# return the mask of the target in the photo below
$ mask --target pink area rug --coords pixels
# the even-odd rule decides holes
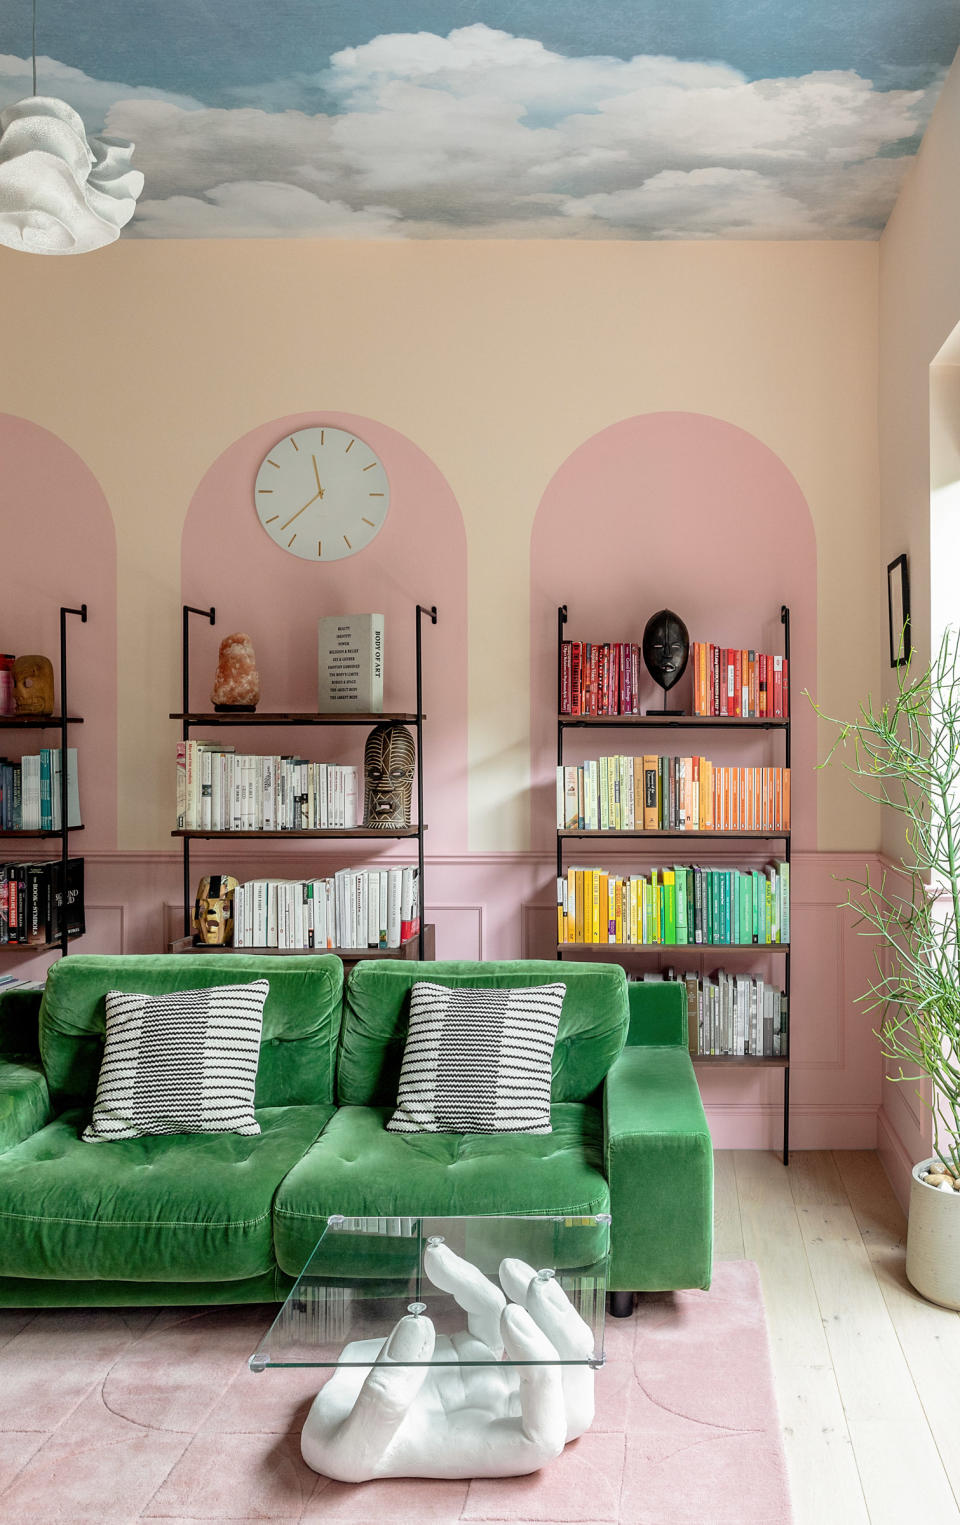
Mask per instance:
[[[790,1506],[758,1272],[749,1261],[718,1264],[712,1290],[646,1296],[631,1320],[607,1320],[607,1365],[598,1373],[596,1425],[549,1467],[527,1478],[454,1482],[408,1480],[346,1485],[315,1475],[299,1458],[299,1431],[318,1384],[317,1373],[303,1369],[250,1374],[245,1362],[274,1311],[258,1308],[0,1313],[0,1519],[7,1525],[131,1525],[138,1521],[202,1525],[456,1525],[564,1525],[788,1525]]]

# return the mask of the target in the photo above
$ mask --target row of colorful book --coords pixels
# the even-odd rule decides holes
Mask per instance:
[[[58,860],[42,862],[13,862],[0,864],[0,946],[41,946],[54,943],[60,938],[63,909],[63,864]],[[82,858],[69,858],[67,868],[67,911],[69,936],[79,936],[85,931],[84,892],[84,863]]]
[[[557,830],[790,831],[790,769],[779,767],[738,767],[715,764],[705,757],[644,756],[606,756],[576,765],[556,766]]]
[[[778,946],[790,942],[790,865],[780,861],[761,870],[722,869],[680,865],[653,869],[648,873],[620,876],[601,868],[570,867],[557,881],[558,944]]]
[[[234,897],[234,948],[328,949],[395,949],[420,932],[419,869],[413,865],[383,869],[341,869],[331,876],[308,881],[252,880],[239,886]]]
[[[560,694],[560,713],[567,715],[611,715],[639,713],[638,695],[641,660],[639,646],[635,643],[591,643],[563,641],[561,645]]]
[[[236,753],[232,747],[189,740],[177,744],[177,824],[180,829],[206,831],[351,829],[359,824],[358,771],[356,767],[315,762],[296,756],[266,756]]]
[[[0,759],[0,830],[60,831],[62,774],[60,749],[42,749],[38,754],[26,755],[17,760]],[[67,753],[68,763],[68,823],[72,828],[81,826],[76,748],[69,748]]]
[[[688,1037],[690,1051],[693,1056],[788,1058],[788,998],[780,988],[753,975],[735,975],[721,970],[709,977],[690,972],[682,976],[687,996]],[[675,972],[671,970],[652,978],[680,979]]]
[[[746,718],[787,718],[789,714],[789,661],[782,656],[757,652],[751,649],[724,648],[710,643],[694,641],[691,649],[693,672],[693,702],[695,715]]]

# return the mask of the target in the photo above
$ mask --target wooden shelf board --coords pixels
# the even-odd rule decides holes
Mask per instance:
[[[305,712],[171,712],[169,718],[181,721],[193,726],[238,726],[337,725],[370,725],[384,722],[417,723],[418,716],[412,712],[337,712],[327,713]]]
[[[754,954],[783,953],[790,951],[790,943],[771,944],[695,943],[672,944],[658,943],[649,944],[588,942],[584,943],[557,943],[558,952],[577,951],[598,951],[622,953],[646,952],[667,953],[690,953],[709,952],[738,953],[749,952]]]
[[[396,948],[319,948],[293,949],[270,947],[241,947],[197,944],[193,943],[176,950],[188,953],[226,955],[304,956],[333,955],[345,961],[356,961],[369,958],[403,958],[405,950],[419,941],[416,934]]]
[[[790,723],[789,717],[741,717],[653,714],[640,715],[619,715],[573,716],[559,713],[557,719],[560,727],[565,728],[662,729],[720,729],[727,728],[737,730],[760,729],[786,729]]]
[[[0,838],[10,839],[61,838],[62,834],[61,829],[51,830],[29,830],[17,829],[15,830],[0,830]],[[71,833],[84,830],[84,826],[70,826],[67,832]]]
[[[701,1067],[727,1066],[750,1067],[763,1067],[786,1068],[790,1062],[788,1057],[771,1057],[728,1055],[707,1055],[691,1054],[693,1065]]]
[[[61,717],[56,715],[49,716],[25,715],[23,716],[0,716],[0,730],[27,728],[38,729],[50,729],[59,728],[62,723]],[[84,723],[82,717],[71,715],[65,718],[68,725],[80,724]]]
[[[790,830],[767,830],[761,831],[749,830],[670,830],[664,829],[648,830],[626,829],[589,830],[583,829],[565,829],[556,831],[558,838],[569,839],[612,840],[641,838],[645,839],[680,840],[788,840],[791,835]]]
[[[62,945],[58,938],[56,941],[30,944],[14,943],[0,944],[0,953],[19,953],[25,955],[29,955],[58,950]],[[83,933],[68,934],[68,942],[74,942],[86,934]]]
[[[211,830],[175,829],[170,833],[174,838],[251,840],[344,839],[379,839],[384,841],[418,838],[418,828],[414,827],[386,830],[373,828],[272,830]]]

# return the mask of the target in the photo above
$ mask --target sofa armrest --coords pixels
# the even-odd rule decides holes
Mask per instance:
[[[607,1074],[604,1089],[604,1150],[612,1219],[610,1290],[666,1290],[709,1286],[712,1267],[713,1211],[713,1158],[712,1143],[689,1053],[682,1046],[638,1046],[626,1048]]]
[[[52,1118],[52,1111],[46,1079],[38,1065],[18,1063],[0,1059],[0,1152],[13,1148],[46,1126]]]
[[[677,981],[638,981],[628,982],[629,1018],[627,1045],[673,1045],[686,1048],[688,1041],[686,985]]]
[[[39,1013],[43,992],[39,988],[13,988],[0,993],[0,1058],[39,1063]]]

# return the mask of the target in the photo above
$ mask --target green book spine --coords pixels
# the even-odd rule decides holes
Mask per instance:
[[[784,943],[789,943],[790,939],[790,864],[782,861],[778,866],[781,882],[782,913],[781,922],[781,938]]]
[[[685,882],[687,901],[687,942],[693,944],[696,940],[695,877],[693,869],[688,867],[685,871]]]
[[[676,941],[678,945],[684,945],[688,942],[687,929],[687,910],[686,871],[683,867],[674,866],[675,884],[676,926]]]
[[[602,756],[599,760],[600,786],[600,829],[605,830],[610,829],[609,806],[609,787],[608,758]]]
[[[671,945],[675,945],[677,941],[676,892],[675,876],[673,870],[665,869],[662,871],[663,887],[663,900],[664,914],[663,943]]]

